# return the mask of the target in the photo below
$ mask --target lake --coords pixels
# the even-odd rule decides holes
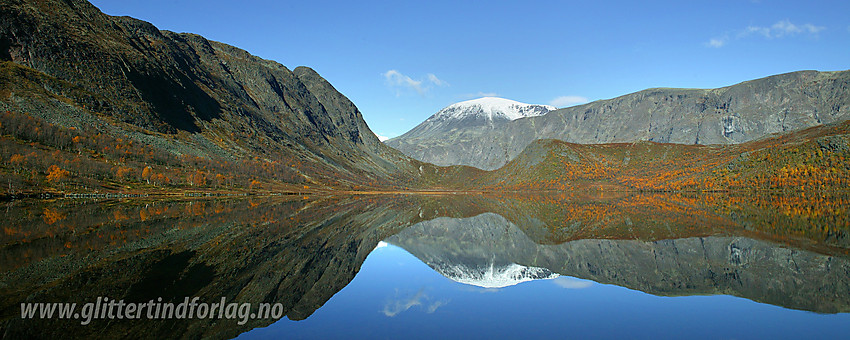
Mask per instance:
[[[0,236],[0,327],[5,338],[401,338],[695,338],[718,339],[761,338],[841,338],[850,332],[850,211],[846,194],[697,194],[585,192],[577,193],[415,195],[292,196],[194,199],[11,201],[3,203],[4,231]],[[41,310],[22,318],[22,308],[39,308],[38,303],[76,303],[75,317],[39,317]],[[123,310],[124,318],[108,317],[106,301],[136,304]],[[132,313],[144,305],[152,313]]]

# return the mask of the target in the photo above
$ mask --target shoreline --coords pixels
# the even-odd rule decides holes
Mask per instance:
[[[206,192],[202,191],[186,192],[165,192],[161,191],[120,193],[98,193],[31,192],[18,194],[0,194],[0,202],[30,199],[43,200],[67,199],[71,200],[84,199],[113,199],[146,198],[160,199],[173,198],[194,198],[207,197],[226,198],[249,197],[298,196],[332,196],[407,195],[496,195],[507,194],[532,195],[570,193],[578,192],[583,195],[600,194],[718,194],[768,194],[795,195],[850,194],[850,189],[824,190],[751,190],[747,191],[737,190],[650,190],[628,189],[607,190],[601,189],[586,191],[588,190],[456,190],[441,189],[437,190],[330,190],[290,191],[238,192]]]

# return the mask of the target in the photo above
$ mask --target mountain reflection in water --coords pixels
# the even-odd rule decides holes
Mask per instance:
[[[403,248],[439,273],[455,281],[490,288],[504,287],[530,280],[567,276],[620,286],[662,296],[728,294],[778,306],[821,313],[850,313],[850,218],[846,196],[754,196],[603,193],[592,195],[382,195],[181,200],[74,201],[15,201],[6,203],[4,233],[0,234],[0,326],[10,338],[46,337],[202,337],[227,338],[276,322],[272,319],[256,319],[239,326],[236,320],[200,319],[168,320],[96,320],[84,327],[76,320],[20,319],[20,302],[93,302],[99,297],[142,303],[160,297],[165,301],[182,302],[184,297],[198,296],[203,301],[267,302],[282,303],[287,320],[305,320],[353,280],[367,256],[383,240]],[[559,277],[562,284],[586,284]]]

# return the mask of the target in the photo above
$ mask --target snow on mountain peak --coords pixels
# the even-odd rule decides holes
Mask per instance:
[[[527,104],[512,100],[495,97],[484,97],[466,101],[453,104],[441,110],[428,120],[439,119],[439,120],[450,119],[460,119],[472,116],[480,116],[491,120],[498,118],[513,120],[526,117],[539,116],[556,109],[554,106],[545,105]]]
[[[513,263],[507,265],[497,266],[491,262],[489,267],[481,268],[473,268],[461,265],[442,265],[436,270],[448,278],[457,282],[485,288],[501,288],[515,285],[524,282],[545,279],[551,279],[561,276],[544,268],[525,266]]]

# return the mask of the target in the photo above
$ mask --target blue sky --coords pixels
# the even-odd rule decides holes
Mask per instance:
[[[263,58],[275,60],[292,69],[302,65],[312,67],[357,105],[375,134],[392,137],[400,135],[449,104],[486,95],[495,95],[523,102],[555,105],[561,107],[588,100],[606,99],[652,87],[714,88],[779,73],[811,69],[825,71],[850,69],[850,2],[844,1],[541,1],[346,1],[97,0],[92,2],[108,15],[126,15],[149,21],[161,29],[200,34],[210,39],[237,46]]]

